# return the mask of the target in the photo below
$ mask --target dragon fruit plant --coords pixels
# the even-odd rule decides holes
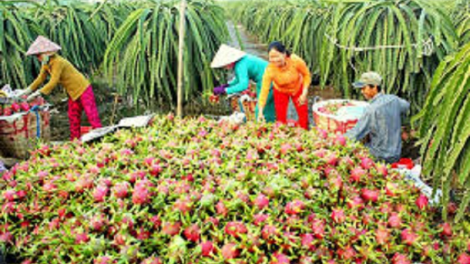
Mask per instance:
[[[207,120],[203,117],[195,119],[179,119],[169,115],[155,118],[152,127],[132,130],[121,130],[97,143],[87,145],[75,142],[57,146],[43,145],[33,153],[32,158],[3,174],[0,180],[0,240],[8,253],[24,263],[92,263],[96,264],[127,263],[322,263],[449,263],[468,264],[470,257],[470,232],[467,221],[456,223],[440,221],[438,211],[427,198],[401,176],[382,164],[375,164],[364,147],[323,131],[306,131],[294,127],[250,123],[241,126]]]

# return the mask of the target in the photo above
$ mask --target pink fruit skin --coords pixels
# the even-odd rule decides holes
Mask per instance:
[[[344,216],[344,211],[341,209],[334,209],[332,212],[331,217],[334,222],[338,224],[343,223],[346,219],[345,214]]]
[[[267,197],[265,195],[261,194],[259,194],[256,198],[254,202],[254,204],[259,208],[257,209],[261,210],[265,208],[269,205],[269,201]]]
[[[405,244],[410,245],[411,245],[418,239],[418,235],[414,233],[409,229],[404,229],[401,234],[401,238]]]
[[[395,253],[395,254],[392,259],[392,263],[395,264],[411,264],[411,260],[405,255],[403,255],[399,253]]]
[[[173,236],[179,233],[180,231],[181,225],[182,224],[178,222],[174,223],[172,223],[166,222],[168,223],[164,223],[163,226],[162,232],[167,235]]]
[[[188,239],[190,241],[195,242],[199,241],[200,235],[200,230],[197,224],[193,224],[193,225],[185,229],[184,232],[183,232],[187,240]]]
[[[141,264],[162,264],[162,261],[157,257],[152,257],[148,258],[144,260],[143,260]]]
[[[281,253],[276,253],[274,254],[273,255],[273,260],[269,263],[272,264],[290,264],[290,261],[287,256]]]
[[[235,243],[229,243],[227,244],[226,244],[222,247],[221,252],[224,259],[224,260],[228,260],[236,258],[239,256],[239,252]]]
[[[376,202],[378,200],[379,192],[380,191],[376,191],[365,189],[363,189],[361,193],[361,197],[367,202],[371,201],[372,202]]]
[[[202,256],[207,257],[211,255],[214,251],[214,247],[213,243],[209,241],[206,241],[200,244],[202,252]]]
[[[468,254],[464,253],[462,253],[458,258],[457,263],[460,264],[470,264],[470,256]]]
[[[422,210],[427,206],[429,202],[428,203],[428,199],[425,195],[421,194],[416,201],[416,204],[420,210]]]

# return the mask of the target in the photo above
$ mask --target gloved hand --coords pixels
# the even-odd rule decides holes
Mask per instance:
[[[216,95],[218,95],[226,93],[226,89],[229,85],[227,84],[225,84],[214,88],[213,93]]]
[[[39,90],[37,90],[37,91],[33,93],[27,97],[26,101],[30,101],[35,98],[41,94]]]
[[[26,88],[26,89],[21,92],[17,94],[16,93],[16,97],[18,97],[18,98],[23,96],[25,95],[29,95],[32,91],[33,90],[29,87]]]

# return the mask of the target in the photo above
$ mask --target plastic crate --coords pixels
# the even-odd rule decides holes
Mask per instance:
[[[354,127],[358,121],[358,119],[351,119],[339,116],[323,113],[319,111],[320,108],[333,103],[338,103],[349,102],[357,106],[366,106],[369,104],[366,102],[351,100],[346,100],[336,99],[334,100],[328,100],[317,102],[312,106],[313,116],[316,126],[321,129],[331,132],[335,133],[339,132],[343,134]]]

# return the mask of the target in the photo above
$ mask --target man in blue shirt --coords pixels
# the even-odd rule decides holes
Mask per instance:
[[[381,90],[382,78],[377,72],[367,72],[362,75],[359,81],[353,83],[354,88],[359,89],[365,98],[370,101],[370,105],[366,109],[364,114],[358,121],[355,127],[347,132],[345,136],[353,140],[361,140],[369,135],[371,141],[364,144],[370,149],[370,153],[378,160],[390,163],[396,162],[400,159],[402,143],[401,136],[401,115],[406,113],[411,105],[408,102],[394,95],[389,95],[383,94]]]

